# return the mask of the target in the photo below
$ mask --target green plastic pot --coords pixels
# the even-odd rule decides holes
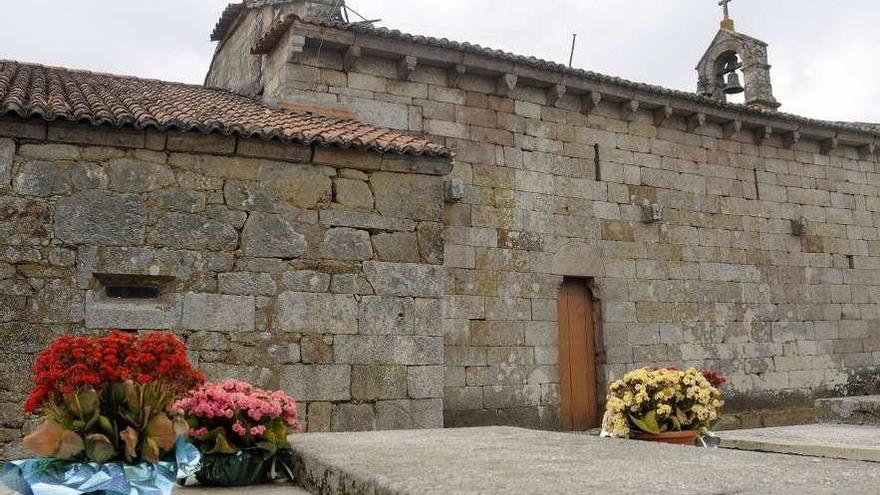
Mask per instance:
[[[277,474],[293,480],[293,452],[288,449],[282,449],[274,454],[260,449],[245,449],[232,454],[209,454],[202,457],[202,466],[195,476],[201,485],[213,487],[230,487],[256,485],[272,481]]]

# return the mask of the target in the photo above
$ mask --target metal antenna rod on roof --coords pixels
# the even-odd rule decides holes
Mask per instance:
[[[573,36],[571,50],[569,64],[568,63],[569,68],[572,68],[573,62],[573,58],[575,50],[577,34],[573,32]]]
[[[362,19],[363,20],[351,24],[374,24],[382,21],[379,19],[374,19],[372,20],[368,19],[347,5],[343,3],[343,7],[347,12],[349,11]],[[346,20],[348,23],[348,17],[346,13]]]

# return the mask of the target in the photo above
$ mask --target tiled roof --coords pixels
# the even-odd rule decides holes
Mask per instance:
[[[356,121],[299,113],[271,108],[253,99],[227,91],[200,86],[44,66],[0,59],[0,115],[15,114],[23,118],[38,116],[49,121],[59,119],[120,127],[170,129],[255,137],[346,148],[358,148],[390,153],[451,157],[450,151],[438,144],[397,131],[380,128]]]
[[[239,15],[245,8],[245,4],[244,1],[239,3],[231,3],[227,5],[216,25],[214,30],[211,35],[211,41],[222,41],[226,36],[230,27],[234,24]]]
[[[670,89],[660,86],[637,82],[582,69],[571,68],[565,65],[533,57],[523,56],[470,43],[453,41],[448,39],[410,34],[381,27],[375,27],[368,23],[347,23],[309,18],[305,20],[292,13],[275,21],[265,34],[259,39],[253,48],[252,53],[269,53],[295,22],[348,31],[360,34],[446,49],[498,59],[549,72],[564,74],[592,81],[679,99],[748,115],[778,119],[802,125],[810,125],[840,131],[845,131],[869,134],[880,136],[880,127],[872,124],[818,120],[787,113],[750,107],[743,104],[723,102],[691,92]]]

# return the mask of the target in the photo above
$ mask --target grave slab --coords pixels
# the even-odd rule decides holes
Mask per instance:
[[[862,461],[880,462],[880,426],[832,424],[814,424],[808,425],[725,431],[717,433],[721,440],[720,447],[730,449],[780,453]]]
[[[516,494],[642,494],[646,493],[703,494],[797,493],[801,495],[841,493],[856,494],[875,493],[880,480],[880,466],[874,463],[719,449],[706,449],[503,427],[484,428],[309,434],[291,437],[300,457],[299,482],[309,491],[323,495],[373,493],[392,495]]]

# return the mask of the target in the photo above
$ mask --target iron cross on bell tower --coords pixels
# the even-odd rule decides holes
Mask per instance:
[[[734,30],[734,23],[729,14],[729,4],[734,0],[720,0],[717,4],[723,8],[724,18],[721,23],[721,27],[724,29]]]

